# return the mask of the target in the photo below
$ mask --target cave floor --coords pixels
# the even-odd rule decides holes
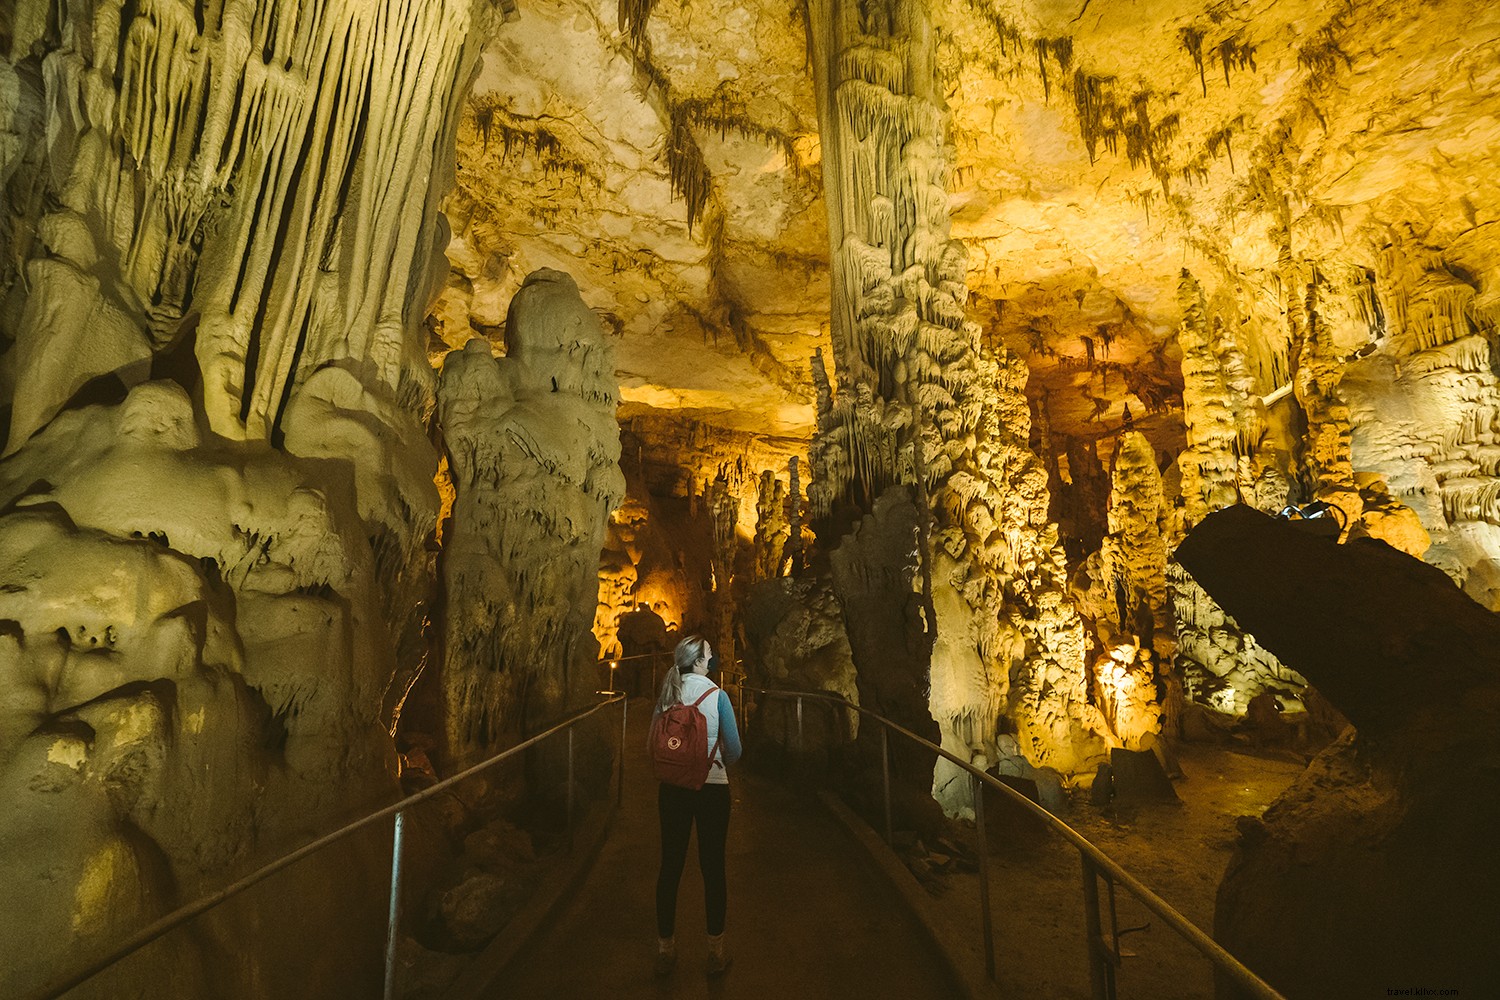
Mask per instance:
[[[739,768],[731,775],[733,801],[727,853],[729,892],[727,935],[735,964],[723,978],[707,979],[702,887],[693,847],[683,879],[678,907],[678,966],[670,978],[653,978],[655,947],[654,890],[659,851],[655,782],[650,776],[645,747],[646,701],[631,703],[625,800],[582,888],[507,971],[492,997],[605,998],[723,998],[892,996],[949,999],[957,994],[946,966],[927,944],[914,918],[888,887],[870,875],[853,840],[814,799]]]
[[[1183,776],[1173,782],[1182,804],[1145,805],[1129,808],[1093,808],[1082,793],[1065,820],[1196,925],[1212,934],[1215,895],[1238,838],[1237,818],[1259,814],[1306,768],[1306,756],[1291,751],[1185,744],[1178,749]],[[991,895],[994,912],[998,996],[1088,1000],[1090,993],[1084,946],[1081,862],[1076,851],[1056,837],[994,809],[991,815]],[[1126,956],[1118,974],[1118,996],[1154,1000],[1210,1000],[1214,995],[1211,965],[1122,888],[1117,890],[1118,927],[1132,930],[1120,940]],[[959,873],[942,877],[938,919],[947,923],[948,938],[980,960],[977,874]]]

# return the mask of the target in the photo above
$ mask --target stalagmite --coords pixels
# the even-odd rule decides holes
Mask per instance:
[[[736,618],[736,603],[734,583],[735,558],[738,548],[737,528],[739,501],[738,490],[743,484],[743,478],[737,475],[732,476],[722,467],[713,482],[704,489],[712,525],[713,555],[713,624],[711,635],[715,650],[722,663],[730,666],[736,662],[735,624]]]
[[[1250,392],[1242,352],[1233,337],[1214,337],[1200,286],[1191,274],[1184,271],[1178,288],[1184,317],[1178,338],[1183,351],[1184,405],[1187,447],[1178,458],[1182,507],[1166,535],[1174,548],[1185,532],[1212,511],[1238,503],[1263,504],[1273,510],[1285,502],[1285,494],[1273,491],[1262,500],[1256,487],[1265,481],[1264,470],[1275,467],[1262,449],[1266,424],[1259,397]],[[1225,713],[1244,714],[1251,699],[1264,692],[1280,698],[1286,708],[1300,708],[1299,696],[1306,683],[1236,625],[1176,562],[1166,566],[1166,577],[1175,611],[1178,663],[1183,675],[1180,681],[1188,698]]]
[[[755,685],[823,689],[860,702],[998,775],[1032,778],[1047,805],[1093,823],[1080,795],[1100,761],[1152,746],[1181,760],[1189,806],[1207,761],[1252,741],[1296,761],[1342,725],[1333,691],[1314,691],[1173,561],[1186,535],[1243,504],[1339,539],[1330,556],[1393,546],[1438,568],[1487,609],[1500,609],[1500,224],[1500,4],[1149,4],[1126,0],[718,0],[592,4],[563,0],[7,0],[0,9],[0,783],[0,960],[0,996],[25,996],[177,906],[592,699],[601,682],[646,695],[680,631],[701,631]],[[78,992],[97,997],[373,995],[390,845],[382,827],[250,898],[225,905]],[[564,801],[561,741],[411,821],[412,894],[398,918],[398,960],[429,959],[406,993],[437,996],[458,958],[427,948],[480,947],[529,882],[481,865],[499,807],[540,864]],[[751,742],[875,794],[882,774],[878,728],[749,699]],[[942,820],[973,815],[966,775],[897,741],[894,824],[931,850]],[[1380,589],[1339,583],[1313,563],[1325,590],[1292,601],[1311,618]],[[588,729],[571,792],[595,792],[606,743]],[[1267,576],[1252,545],[1233,568],[1282,598],[1301,582]],[[1382,696],[1455,699],[1417,676]],[[1288,802],[1313,818],[1326,765]],[[1369,817],[1400,801],[1356,780]],[[1183,837],[1171,849],[1214,851],[1224,838]],[[1347,741],[1323,763],[1357,764]],[[1099,807],[1130,779],[1095,786]]]
[[[518,741],[595,687],[592,627],[598,602],[598,565],[608,517],[623,497],[613,360],[596,318],[583,303],[570,276],[545,269],[528,276],[507,313],[505,357],[493,358],[488,341],[477,337],[446,359],[438,392],[438,408],[456,492],[452,523],[445,535],[441,566],[446,595],[442,680],[447,706],[447,751],[455,761]]]
[[[1245,500],[1246,479],[1253,483],[1255,477],[1242,475],[1241,460],[1248,462],[1260,442],[1261,424],[1244,393],[1231,385],[1232,371],[1242,364],[1233,345],[1213,336],[1200,287],[1191,274],[1184,270],[1178,290],[1184,318],[1178,336],[1183,356],[1184,418],[1188,446],[1178,458],[1183,504],[1183,532],[1201,520],[1209,512]]]
[[[1107,653],[1095,665],[1095,681],[1102,695],[1099,701],[1113,732],[1128,749],[1139,749],[1144,736],[1162,729],[1155,664],[1168,665],[1175,651],[1174,628],[1167,600],[1167,550],[1161,527],[1166,514],[1154,449],[1141,434],[1133,432],[1123,435],[1115,451],[1107,534],[1099,559],[1106,624],[1101,644]],[[1168,703],[1180,702],[1180,684],[1168,668],[1160,679],[1169,692]],[[1175,725],[1168,721],[1167,730],[1175,733]]]
[[[786,485],[769,470],[764,470],[758,480],[757,497],[757,518],[753,543],[755,575],[762,579],[767,579],[780,575],[780,566],[791,531],[788,519],[789,500]]]

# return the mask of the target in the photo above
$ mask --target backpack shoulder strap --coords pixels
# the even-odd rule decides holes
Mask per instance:
[[[706,691],[694,702],[692,707],[699,708],[702,702],[708,698],[712,694],[720,689],[716,686],[712,686]]]

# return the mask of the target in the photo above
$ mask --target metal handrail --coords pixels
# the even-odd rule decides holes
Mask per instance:
[[[984,771],[890,719],[839,696],[825,693],[762,688],[745,685],[743,689],[773,697],[793,699],[797,702],[798,746],[802,746],[802,700],[824,701],[853,710],[881,724],[885,799],[886,840],[891,843],[890,755],[887,732],[894,731],[965,770],[973,783],[981,862],[981,897],[987,970],[992,980],[995,975],[988,895],[987,850],[980,783],[989,786],[1035,815],[1078,850],[1082,860],[1093,994],[1096,1000],[1113,1000],[1115,993],[1114,967],[1119,964],[1118,929],[1113,910],[1115,882],[1123,886],[1145,906],[1251,996],[1263,1000],[1287,1000],[1195,924],[1125,870],[1091,841],[1039,804]],[[1101,876],[1106,883],[1111,910],[1111,943],[1104,940],[1099,920],[1097,880]]]
[[[618,701],[622,711],[622,740],[618,771],[620,780],[616,796],[623,796],[625,731],[628,702],[623,693],[607,693],[607,698],[524,741],[431,786],[363,816],[272,861],[235,882],[182,907],[144,927],[101,958],[50,985],[35,996],[35,1000],[54,1000],[178,927],[327,846],[388,817],[395,816],[392,868],[392,883],[386,959],[386,1000],[392,996],[396,927],[399,913],[403,819],[405,811],[448,790],[453,786],[536,745],[564,729],[569,732],[567,812],[570,831],[573,817],[573,754],[572,727]]]
[[[672,657],[675,652],[671,650],[665,650],[615,657],[603,657],[596,662],[600,665],[622,663],[641,659],[665,657]]]

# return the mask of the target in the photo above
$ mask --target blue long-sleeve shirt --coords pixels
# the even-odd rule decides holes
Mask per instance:
[[[728,693],[721,688],[718,696],[720,749],[725,766],[735,764],[742,756],[742,746],[732,705]]]

